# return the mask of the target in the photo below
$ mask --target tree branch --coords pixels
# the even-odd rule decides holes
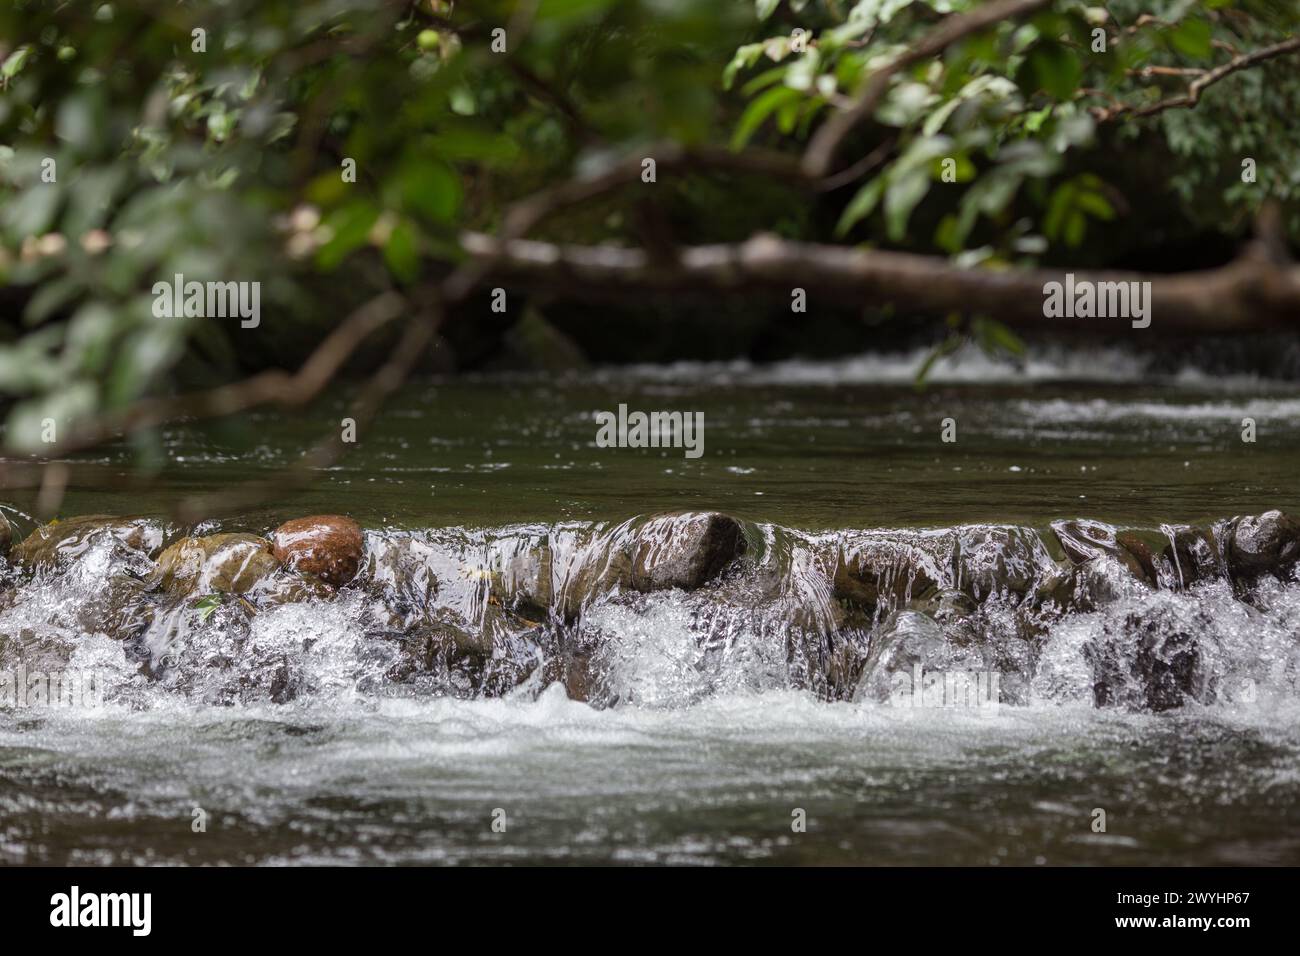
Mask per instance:
[[[306,451],[298,461],[261,479],[255,479],[215,493],[192,496],[182,501],[174,510],[178,521],[190,523],[249,507],[309,484],[321,470],[333,464],[348,450],[339,429]],[[360,430],[372,421],[382,405],[407,379],[441,324],[442,312],[440,302],[434,301],[424,310],[411,317],[401,338],[391,351],[385,363],[364,385],[348,412]]]
[[[643,159],[654,158],[657,174],[664,172],[697,172],[703,170],[749,173],[790,180],[802,184],[808,182],[797,160],[785,154],[761,150],[732,151],[718,147],[686,147],[669,142],[648,147],[639,155],[630,155],[594,177],[567,180],[559,185],[539,192],[514,204],[505,214],[500,237],[503,242],[521,239],[543,222],[566,209],[603,197],[626,185],[641,180]],[[479,284],[493,265],[491,255],[471,259],[444,281],[445,302],[451,304],[461,301]]]
[[[938,55],[953,43],[1006,19],[1014,19],[1046,6],[1049,0],[994,0],[967,13],[947,17],[901,54],[874,72],[868,79],[853,107],[834,115],[818,129],[806,149],[802,164],[805,175],[813,179],[822,179],[829,174],[840,144],[852,129],[869,118],[875,111],[886,91],[893,76],[915,64]]]
[[[366,338],[405,312],[409,306],[399,294],[389,291],[371,299],[336,326],[293,375],[277,369],[265,371],[242,381],[187,395],[144,399],[118,412],[110,413],[79,425],[63,440],[46,451],[42,457],[56,458],[97,445],[123,434],[145,428],[156,427],[181,420],[223,417],[267,404],[277,403],[289,407],[302,406],[320,393]]]
[[[1193,108],[1197,105],[1204,90],[1228,76],[1267,60],[1300,51],[1300,37],[1293,37],[1278,43],[1238,56],[1216,68],[1200,72],[1199,76],[1189,84],[1185,93],[1142,107],[1121,103],[1111,107],[1093,107],[1092,112],[1098,122],[1110,122],[1127,115],[1137,118],[1143,118],[1174,108]],[[1162,68],[1150,67],[1148,71],[1156,71]]]
[[[1048,282],[1063,282],[1066,270],[961,268],[942,257],[783,240],[771,235],[759,235],[742,244],[698,246],[682,249],[672,268],[655,262],[642,250],[611,246],[565,246],[528,240],[503,242],[481,233],[462,236],[462,245],[473,257],[492,263],[492,275],[522,286],[555,290],[572,297],[599,300],[649,293],[677,294],[694,291],[756,293],[788,298],[793,287],[806,288],[811,296],[824,302],[867,305],[896,304],[918,312],[950,313],[976,310],[1013,325],[1062,328],[1078,322],[1115,322],[1115,332],[1130,327],[1114,319],[1057,319],[1043,317],[1044,287]],[[1112,271],[1073,271],[1077,283],[1150,282],[1152,324],[1161,329],[1216,331],[1295,327],[1300,315],[1300,268],[1278,263],[1254,246],[1246,256],[1220,268],[1171,275]]]

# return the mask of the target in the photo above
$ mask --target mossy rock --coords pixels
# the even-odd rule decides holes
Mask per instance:
[[[246,594],[282,568],[272,553],[272,546],[269,541],[256,535],[233,533],[183,538],[162,552],[150,584],[174,595],[181,596],[214,593]]]
[[[160,523],[144,518],[118,518],[100,515],[74,517],[49,523],[38,528],[20,543],[12,548],[11,560],[29,569],[46,569],[56,567],[79,556],[94,543],[106,536],[111,536],[124,546],[151,556],[161,547],[165,532]]]

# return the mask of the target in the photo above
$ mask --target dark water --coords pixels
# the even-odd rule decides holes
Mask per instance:
[[[862,359],[837,365],[792,363],[771,368],[721,365],[414,385],[407,388],[359,438],[354,450],[315,485],[270,509],[241,515],[245,522],[320,511],[346,511],[370,527],[488,527],[521,521],[608,520],[660,509],[713,508],[802,528],[932,526],[988,521],[1040,524],[1063,515],[1137,524],[1196,520],[1300,504],[1295,476],[1300,454],[1300,391],[1291,385],[1187,375],[1178,380],[1153,380],[1121,355],[1082,353],[1035,361],[1024,373],[970,358],[920,393],[908,384],[918,358]],[[180,498],[272,473],[346,416],[346,395],[335,395],[302,419],[266,412],[228,429],[171,429],[165,435],[165,471],[146,497],[110,485],[130,477],[125,449],[101,458],[102,480],[87,479],[69,492],[65,513],[161,511]],[[704,412],[704,455],[691,461],[678,449],[597,449],[594,412],[616,409],[623,402],[632,410]],[[1259,440],[1242,443],[1242,419],[1254,418]],[[955,419],[957,442],[940,441],[945,418]]]
[[[147,685],[109,638],[68,630],[67,614],[109,569],[91,554],[57,581],[23,586],[0,617],[0,632],[47,625],[76,645],[74,663],[109,673],[131,692],[89,711],[0,709],[0,863],[567,862],[665,863],[1300,864],[1300,703],[1293,657],[1300,631],[1300,585],[1279,585],[1260,614],[1224,591],[1133,597],[1116,609],[1062,621],[1052,633],[1037,698],[989,716],[826,701],[788,686],[738,653],[706,673],[695,655],[691,601],[667,591],[637,610],[598,607],[592,618],[618,642],[617,675],[638,702],[600,710],[566,698],[561,687],[528,686],[507,699],[462,700],[436,695],[395,698],[357,686],[356,601],[287,606],[258,615],[256,639],[308,645],[313,692],[281,706],[256,698],[225,708]],[[1153,381],[1125,356],[1052,355],[1011,373],[980,361],[942,370],[937,384],[920,393],[906,383],[915,362],[868,358],[834,365],[726,366],[608,372],[571,379],[499,379],[409,386],[360,436],[354,453],[293,498],[224,519],[223,528],[262,531],[294,515],[346,511],[375,533],[448,529],[466,537],[512,524],[612,521],[659,510],[712,509],[809,532],[990,523],[1041,525],[1061,517],[1087,517],[1148,528],[1279,508],[1300,512],[1300,389],[1287,384],[1197,376]],[[1155,715],[1093,708],[1077,650],[1089,634],[1159,600],[1167,613],[1201,623],[1260,667],[1259,694]],[[161,514],[176,501],[270,473],[345,415],[343,396],[333,396],[302,421],[261,414],[241,429],[170,429],[165,436],[166,467],[148,491],[113,484],[129,475],[127,452],[111,449],[70,487],[62,513]],[[595,448],[594,411],[628,407],[705,413],[704,452]],[[26,489],[5,492],[19,525],[34,506]],[[940,441],[942,419],[956,419],[957,442]],[[1245,417],[1255,419],[1258,442],[1240,441]],[[1094,831],[1097,809],[1106,811],[1106,832]],[[207,832],[192,832],[200,808]]]

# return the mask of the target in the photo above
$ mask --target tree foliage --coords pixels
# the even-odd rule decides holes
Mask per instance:
[[[944,19],[978,6],[970,0],[542,0],[537,3],[434,0],[228,0],[212,3],[10,1],[0,16],[0,306],[0,391],[10,398],[5,441],[11,448],[39,448],[39,422],[73,420],[185,384],[217,382],[300,355],[349,307],[386,288],[412,289],[462,260],[462,230],[498,231],[511,203],[571,176],[592,177],[663,142],[799,154],[833,114],[852,105],[871,76]],[[1031,15],[979,31],[894,75],[874,114],[838,148],[832,179],[814,200],[780,179],[695,172],[656,184],[653,211],[623,195],[603,198],[545,225],[553,239],[632,244],[668,230],[675,241],[739,241],[756,232],[938,252],[971,266],[1002,268],[1042,261],[1110,261],[1139,235],[1192,238],[1208,230],[1239,238],[1264,200],[1282,202],[1293,230],[1300,224],[1300,74],[1295,56],[1271,59],[1217,80],[1194,107],[1141,111],[1184,91],[1200,73],[1292,35],[1300,16],[1283,0],[1117,0],[1106,5],[1058,0]],[[156,318],[150,288],[178,273],[187,278],[260,281],[267,320],[255,333],[203,318]],[[989,317],[962,328],[993,349],[1017,349],[1017,340]],[[1243,183],[1241,162],[1253,159],[1258,180]]]

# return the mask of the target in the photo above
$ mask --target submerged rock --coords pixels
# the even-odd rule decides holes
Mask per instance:
[[[1091,520],[1054,521],[1051,526],[1067,558],[1075,565],[1085,565],[1099,558],[1107,558],[1121,566],[1134,578],[1150,586],[1155,586],[1157,579],[1153,557],[1147,544],[1134,532],[1122,532],[1105,523]]]
[[[1229,569],[1235,577],[1252,580],[1266,574],[1273,574],[1282,577],[1289,573],[1300,559],[1300,522],[1281,511],[1273,510],[1261,515],[1242,517],[1233,524],[1227,543],[1226,554]]]
[[[619,588],[643,592],[672,589],[696,590],[711,582],[746,552],[748,545],[743,526],[733,517],[715,512],[685,512],[635,519],[602,534],[574,552],[567,565],[552,570],[559,586],[554,602],[562,618],[572,622],[595,598]]]
[[[77,558],[96,542],[109,536],[127,548],[152,556],[161,547],[165,532],[159,523],[145,518],[121,519],[100,515],[71,517],[39,527],[13,549],[11,556],[14,561],[30,569],[50,569]]]
[[[522,629],[519,621],[498,608],[490,607],[482,619],[473,626],[451,614],[425,620],[404,631],[390,631],[379,635],[393,641],[398,651],[397,660],[386,670],[385,679],[398,684],[421,686],[433,691],[453,693],[458,696],[501,696],[525,680],[542,659],[536,650],[537,631]]]
[[[355,577],[363,556],[364,540],[362,529],[353,519],[339,515],[318,515],[291,520],[279,526],[272,534],[272,552],[276,559],[287,567],[307,573],[335,587],[341,587]]]
[[[86,633],[101,632],[114,640],[127,641],[139,636],[149,627],[153,619],[154,611],[145,583],[127,574],[113,574],[108,580],[105,587],[81,608],[78,618],[81,627]]]
[[[638,531],[632,553],[631,570],[631,586],[639,592],[675,588],[694,591],[712,580],[746,551],[746,538],[740,522],[728,515],[711,512],[667,515],[649,519]]]
[[[1170,543],[1162,550],[1161,560],[1168,573],[1168,585],[1176,588],[1190,586],[1199,582],[1225,576],[1227,571],[1214,531],[1185,526],[1172,531]]]
[[[879,607],[886,613],[930,593],[938,587],[941,575],[932,556],[912,544],[873,539],[868,541],[847,543],[836,565],[833,581],[834,594],[837,599],[873,612]]]
[[[4,514],[0,511],[0,557],[6,556],[9,552],[12,542],[13,535],[11,526]]]
[[[887,703],[894,699],[900,684],[899,673],[910,677],[915,667],[934,667],[947,659],[949,647],[942,628],[932,617],[916,611],[906,610],[892,613],[871,637],[869,652],[852,697],[855,702],[870,701]]]
[[[993,596],[1024,597],[1042,580],[1056,570],[1056,566],[1039,536],[1030,529],[1014,527],[961,529],[953,556],[953,572],[956,586],[976,599],[981,601]]]
[[[383,600],[393,614],[404,620],[415,620],[431,612],[443,587],[435,568],[440,552],[432,545],[415,536],[373,537],[355,582]]]
[[[215,592],[245,594],[281,568],[273,554],[271,542],[252,534],[217,534],[203,537],[187,537],[171,545],[160,556],[151,583],[174,595],[182,596]]]
[[[1204,698],[1200,669],[1201,656],[1200,637],[1166,608],[1152,607],[1128,614],[1118,621],[1107,621],[1100,636],[1084,647],[1084,658],[1092,666],[1094,702],[1098,706],[1120,706],[1132,710],[1167,711]],[[1207,621],[1197,631],[1208,634],[1212,623]]]
[[[550,545],[530,539],[520,540],[513,549],[503,554],[498,554],[489,570],[489,591],[490,599],[503,606],[536,621],[546,620],[555,598],[553,579],[553,554]]]

